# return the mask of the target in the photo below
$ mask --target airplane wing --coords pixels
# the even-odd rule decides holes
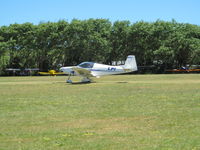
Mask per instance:
[[[61,72],[57,72],[52,74],[59,75],[63,75],[65,73]]]
[[[49,72],[37,72],[41,75],[61,75],[65,73],[62,72],[57,72],[53,73]]]
[[[91,77],[94,75],[92,75],[90,70],[84,69],[85,68],[72,67],[72,68],[76,74],[80,75],[81,76],[87,77]]]
[[[39,74],[44,75],[50,75],[50,73],[46,72],[38,72]]]

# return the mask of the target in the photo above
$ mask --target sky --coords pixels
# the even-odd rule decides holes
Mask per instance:
[[[0,7],[0,26],[8,25],[16,23],[20,24],[30,22],[34,24],[38,24],[41,22],[46,22],[50,21],[52,22],[56,22],[60,20],[65,20],[69,22],[73,19],[78,19],[83,20],[93,18],[95,19],[100,18],[108,19],[112,22],[117,21],[128,20],[132,23],[139,21],[153,22],[157,20],[170,21],[174,18],[177,22],[184,23],[188,23],[193,24],[200,25],[200,0],[1,0]]]

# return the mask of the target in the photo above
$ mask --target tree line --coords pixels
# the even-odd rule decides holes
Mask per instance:
[[[70,22],[63,20],[56,22],[47,22],[36,25],[31,23],[17,24],[12,24],[8,26],[0,26],[0,75],[6,74],[5,69],[8,68],[38,68],[42,71],[46,71],[50,69],[57,69],[61,66],[74,65],[84,61],[92,61],[110,64],[114,61],[121,61],[126,59],[127,55],[132,54],[136,56],[138,66],[149,66],[154,65],[157,71],[172,68],[180,68],[181,66],[192,65],[200,65],[200,26],[183,23],[178,23],[174,20],[169,22],[158,20],[155,22],[147,22],[141,21],[134,23],[130,23],[130,21],[117,21],[113,23],[106,19],[97,19],[79,20],[75,19]]]

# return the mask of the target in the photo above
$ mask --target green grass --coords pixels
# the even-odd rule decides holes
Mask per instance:
[[[66,77],[61,76],[55,77],[0,77],[0,150],[75,150],[79,149],[84,150],[128,150],[132,149],[145,150],[195,150],[200,149],[200,74],[180,74],[178,75],[134,75],[112,76],[103,77],[99,79],[95,79],[96,82],[91,84],[69,84],[65,83]]]

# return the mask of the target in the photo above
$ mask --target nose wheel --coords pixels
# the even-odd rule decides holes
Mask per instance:
[[[66,83],[72,83],[72,80],[66,80]]]

